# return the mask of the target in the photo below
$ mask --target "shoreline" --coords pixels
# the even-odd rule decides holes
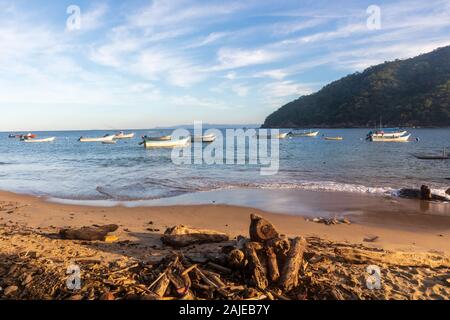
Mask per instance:
[[[29,228],[47,230],[54,230],[65,227],[79,227],[100,224],[114,223],[120,226],[118,233],[120,239],[134,238],[129,234],[136,233],[162,234],[169,227],[180,224],[201,228],[212,229],[228,233],[232,237],[248,233],[248,217],[252,212],[263,216],[271,221],[288,236],[315,236],[329,240],[361,244],[376,248],[395,250],[435,252],[450,254],[450,217],[411,213],[401,214],[400,210],[418,205],[415,201],[402,199],[401,203],[393,203],[391,199],[382,199],[374,196],[370,205],[378,204],[376,208],[363,212],[354,212],[343,216],[351,220],[352,224],[327,225],[313,222],[311,218],[318,215],[312,214],[308,216],[278,213],[249,207],[220,204],[203,204],[132,207],[117,206],[111,207],[84,206],[53,203],[47,201],[43,198],[0,191],[0,203],[15,203],[17,208],[11,213],[0,211],[0,223],[19,224]],[[374,235],[379,236],[378,241],[371,243],[365,242],[364,238]],[[152,228],[159,230],[158,232],[147,232],[149,220],[154,223]],[[356,207],[367,201],[367,197],[362,197],[361,203],[355,203]],[[340,198],[345,206],[350,207],[346,198]],[[311,194],[319,194],[311,191],[306,194],[306,198],[311,198]],[[329,198],[329,194],[321,195]],[[316,201],[323,201],[320,197]]]

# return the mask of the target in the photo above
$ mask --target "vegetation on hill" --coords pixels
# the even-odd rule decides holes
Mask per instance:
[[[262,127],[294,128],[301,127],[373,127],[382,116],[383,125],[408,127],[413,126],[450,126],[450,45],[410,59],[393,61],[370,67],[362,73],[358,72],[331,83],[314,94],[302,97],[287,104],[269,116]]]

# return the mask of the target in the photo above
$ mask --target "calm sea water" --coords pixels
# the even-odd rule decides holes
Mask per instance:
[[[331,129],[321,131],[320,135],[344,137],[344,141],[326,141],[320,136],[316,138],[293,138],[280,141],[280,172],[273,176],[260,176],[260,166],[230,165],[189,165],[177,166],[171,162],[171,150],[146,150],[138,144],[141,136],[149,131],[136,131],[136,139],[120,141],[115,145],[106,145],[95,143],[80,143],[76,140],[81,136],[100,136],[110,132],[103,131],[77,132],[36,132],[41,137],[57,136],[57,141],[49,144],[28,144],[9,138],[7,133],[0,134],[0,189],[43,196],[50,196],[63,199],[88,200],[132,200],[165,198],[195,192],[234,188],[277,188],[346,191],[360,193],[392,194],[401,187],[417,187],[424,183],[430,185],[442,194],[450,185],[450,161],[427,161],[415,159],[410,153],[423,152],[442,152],[443,147],[450,147],[450,129],[411,129],[412,140],[419,136],[420,142],[400,143],[372,143],[364,141],[367,129]],[[151,135],[170,134],[171,130],[153,131]]]

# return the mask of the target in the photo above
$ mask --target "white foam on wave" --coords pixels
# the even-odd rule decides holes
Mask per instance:
[[[211,189],[203,190],[204,191],[211,191],[216,190],[244,188],[267,189],[293,189],[314,191],[343,192],[387,196],[398,197],[401,189],[387,186],[366,186],[358,184],[336,182],[332,181],[303,181],[305,182],[285,183],[281,182],[277,183],[257,183],[235,184],[226,185]],[[447,189],[430,186],[433,194],[439,195],[450,199],[449,195],[445,193]]]
[[[344,192],[365,194],[369,194],[389,196],[396,196],[399,190],[391,187],[372,187],[361,185],[335,182],[331,181],[321,181],[315,182],[307,181],[309,182],[285,183],[254,183],[230,185],[220,187],[219,189],[251,188],[262,189],[293,189],[315,191]]]

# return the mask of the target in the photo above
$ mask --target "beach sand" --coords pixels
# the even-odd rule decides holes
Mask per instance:
[[[92,263],[99,268],[120,268],[136,262],[153,264],[158,262],[173,250],[162,245],[160,239],[166,228],[179,224],[225,232],[233,238],[238,235],[248,236],[249,217],[251,213],[259,214],[272,222],[280,232],[290,237],[299,236],[306,237],[314,254],[321,257],[315,264],[311,261],[303,276],[308,278],[310,298],[320,298],[319,292],[331,292],[328,298],[383,299],[450,299],[450,217],[443,215],[420,215],[416,212],[399,216],[397,210],[406,204],[399,200],[377,198],[378,205],[370,210],[349,214],[352,224],[325,225],[313,222],[302,216],[273,213],[247,207],[220,205],[202,205],[146,207],[95,207],[50,203],[41,198],[4,192],[0,192],[0,274],[1,297],[26,299],[45,298],[55,298],[54,292],[44,291],[48,286],[43,285],[37,290],[39,281],[49,283],[38,275],[45,269],[47,274],[60,273],[54,279],[63,279],[67,277],[63,272],[70,263],[87,264],[86,268],[92,268]],[[119,224],[119,230],[113,234],[120,238],[118,243],[71,241],[58,239],[57,234],[61,228],[96,225]],[[365,288],[366,267],[372,264],[379,265],[383,275],[383,289],[374,291]],[[186,249],[183,253],[194,256],[217,250],[217,245],[201,245]],[[368,242],[363,239],[378,237],[374,242]],[[92,291],[87,298],[99,298]],[[416,202],[406,202],[416,208]],[[54,288],[61,284],[54,284]]]

